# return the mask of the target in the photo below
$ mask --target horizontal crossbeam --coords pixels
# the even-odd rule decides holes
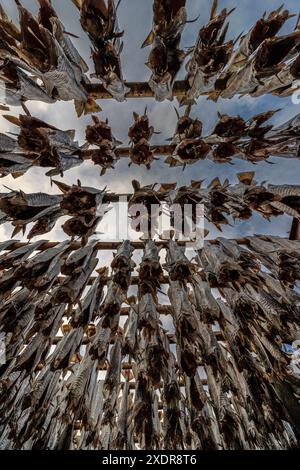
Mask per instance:
[[[119,248],[122,242],[123,241],[99,241],[95,247],[98,251],[111,250],[115,250]],[[51,248],[56,246],[61,242],[46,242],[39,246],[38,251],[44,251]],[[134,249],[139,250],[144,249],[146,240],[144,241],[131,241],[131,244]],[[17,242],[9,246],[10,251],[29,245],[25,242]],[[249,239],[245,238],[238,239],[232,240],[240,245],[249,245]],[[80,242],[70,242],[70,250],[76,250],[83,246]],[[168,245],[169,241],[157,240],[156,243],[159,247],[166,248]],[[218,240],[205,240],[205,243],[218,244]],[[186,246],[187,242],[185,241],[177,241],[178,246]],[[256,237],[262,240],[267,240],[267,236],[263,236]]]
[[[126,82],[126,86],[131,89],[126,96],[126,98],[149,98],[154,97],[154,93],[147,82]],[[100,84],[89,83],[91,84],[85,84],[86,90],[92,98],[97,99],[111,99],[113,98],[109,92]],[[187,80],[182,80],[174,82],[173,91],[173,96],[183,97],[190,88],[189,84]]]

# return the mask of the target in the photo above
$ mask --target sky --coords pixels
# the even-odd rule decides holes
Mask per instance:
[[[131,180],[136,179],[143,185],[147,184],[177,181],[179,185],[189,184],[191,180],[204,180],[208,183],[217,176],[223,181],[226,177],[233,183],[237,181],[235,176],[238,172],[251,170],[256,172],[256,182],[267,181],[274,184],[299,184],[300,168],[300,160],[272,158],[270,161],[274,164],[262,163],[255,165],[235,159],[234,165],[203,161],[186,168],[184,172],[179,168],[169,168],[164,162],[164,157],[152,164],[151,170],[134,165],[128,167],[129,160],[121,159],[117,164],[115,170],[109,170],[105,176],[100,176],[100,169],[91,162],[86,162],[81,166],[65,173],[64,182],[74,184],[79,178],[83,185],[101,188],[108,187],[112,192],[123,193],[132,192]],[[141,49],[141,45],[152,28],[152,0],[122,0],[118,12],[119,24],[124,33],[124,47],[121,58],[124,79],[128,81],[148,81],[150,72],[145,64],[151,48]],[[113,100],[99,100],[103,111],[98,115],[102,119],[108,118],[114,134],[117,139],[128,145],[128,129],[133,121],[133,111],[142,114],[147,105],[150,122],[160,134],[153,137],[151,144],[164,144],[166,139],[174,134],[177,119],[174,106],[179,107],[176,98],[171,102],[158,103],[152,98],[147,99],[129,99],[123,103],[118,103]],[[217,112],[233,115],[240,115],[246,119],[263,111],[282,108],[274,117],[271,122],[277,125],[300,113],[300,106],[292,103],[291,98],[282,99],[270,95],[258,98],[245,97],[228,100],[221,99],[216,103],[200,96],[190,115],[203,121],[205,135],[212,130],[217,120]],[[73,103],[63,102],[48,105],[43,103],[28,102],[28,107],[32,115],[64,130],[76,129],[76,138],[80,143],[84,142],[85,128],[91,121],[91,116],[77,117]],[[237,8],[230,17],[229,38],[235,38],[242,32],[246,33],[256,20],[262,16],[265,11],[269,12],[279,7],[281,1],[267,0],[219,0],[219,8]],[[267,233],[287,236],[291,226],[291,218],[284,216],[272,219],[270,223],[265,221],[260,215],[255,214],[250,221],[238,222],[224,229],[223,236],[231,238],[262,233]],[[52,0],[53,4],[66,29],[80,37],[73,40],[80,53],[90,66],[90,73],[93,73],[89,40],[80,26],[78,12],[71,0]],[[33,168],[20,178],[14,179],[10,176],[3,178],[0,182],[0,192],[6,192],[2,185],[28,192],[41,192],[58,193],[57,188],[50,185],[50,180],[45,175],[45,169]],[[189,19],[199,18],[196,22],[188,25],[183,33],[181,45],[183,49],[194,45],[199,29],[208,21],[212,0],[187,0],[187,6]],[[39,238],[55,240],[62,240],[65,236],[61,229],[63,222],[61,218],[52,232]],[[17,20],[18,16],[14,0],[2,0],[1,4],[12,19]],[[104,233],[99,237],[104,239],[110,228],[111,219],[108,215],[99,226],[99,231]],[[285,5],[292,13],[299,14],[299,0],[286,0]],[[10,237],[13,228],[8,224],[0,227],[0,241]],[[0,132],[16,132],[16,128],[0,117]],[[22,0],[23,5],[31,11],[36,12],[38,7],[36,0]],[[292,18],[281,31],[281,34],[292,31],[297,18]],[[209,238],[222,235],[213,227],[209,226]],[[183,66],[177,79],[184,79],[186,71]],[[11,108],[12,114],[17,115],[23,111],[19,108]]]

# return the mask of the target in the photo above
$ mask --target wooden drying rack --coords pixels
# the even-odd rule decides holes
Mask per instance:
[[[126,87],[130,88],[130,91],[126,94],[126,98],[149,98],[154,97],[154,94],[147,82],[125,82]],[[104,86],[98,83],[96,84],[91,83],[89,84],[85,84],[85,89],[89,94],[91,98],[98,99],[114,99],[111,95],[104,87]],[[182,80],[174,82],[173,91],[173,96],[182,97],[186,95],[186,93],[190,88],[189,84],[187,80]]]

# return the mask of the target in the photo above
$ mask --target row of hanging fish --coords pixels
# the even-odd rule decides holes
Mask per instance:
[[[67,101],[74,101],[77,112],[79,116],[83,113],[95,112],[101,109],[87,93],[85,86],[89,81],[87,76],[88,66],[78,52],[71,39],[74,35],[68,32],[55,11],[50,0],[38,0],[39,8],[37,17],[35,17],[23,6],[19,0],[15,0],[19,14],[19,25],[15,25],[8,17],[2,7],[0,12],[1,18],[0,44],[1,80],[4,86],[6,104],[16,106],[23,105],[28,100],[34,100],[49,103],[53,103],[58,100]]]
[[[1,195],[1,208],[0,210],[1,224],[11,220],[14,227],[13,236],[21,231],[25,234],[27,225],[33,223],[33,225],[28,235],[28,239],[44,234],[52,230],[60,217],[65,216],[71,216],[62,226],[64,233],[72,238],[81,238],[84,245],[89,237],[96,233],[97,226],[103,218],[109,209],[109,205],[105,200],[106,194],[105,190],[99,190],[94,188],[82,187],[79,180],[77,185],[69,186],[61,182],[53,181],[64,194],[55,196],[42,193],[25,194],[23,191],[16,191],[12,190],[8,193]]]
[[[113,135],[107,120],[103,121],[96,116],[92,115],[92,123],[86,127],[86,141],[81,147],[75,139],[75,130],[61,130],[45,122],[30,115],[21,115],[17,118],[9,115],[2,116],[12,124],[19,127],[19,132],[16,139],[11,135],[0,134],[0,148],[1,176],[4,177],[11,173],[14,178],[21,176],[29,169],[34,166],[52,168],[45,174],[51,178],[56,175],[63,176],[65,171],[81,165],[85,159],[89,159],[102,168],[101,175],[105,174],[107,168],[113,168],[118,158],[115,151],[117,146],[121,144]]]
[[[226,40],[230,22],[226,21],[234,9],[229,11],[225,8],[217,14],[218,1],[214,0],[209,23],[201,28],[195,46],[191,50],[191,56],[187,64],[187,79],[189,88],[186,94],[181,100],[182,104],[194,103],[200,95],[206,95],[216,101],[219,97],[226,98],[231,98],[237,95],[249,95],[255,97],[270,93],[280,97],[289,96],[299,90],[300,58],[299,53],[300,31],[297,23],[294,31],[282,36],[277,35],[280,30],[290,18],[295,17],[288,10],[284,10],[282,6],[259,19],[247,33],[234,40]]]
[[[19,127],[19,132],[16,139],[11,135],[0,134],[0,139],[1,151],[0,155],[1,167],[1,176],[4,177],[11,173],[14,178],[22,176],[29,169],[34,166],[49,168],[53,168],[46,173],[47,176],[63,175],[66,170],[76,167],[82,164],[83,160],[80,154],[81,148],[75,138],[75,131],[71,130],[63,131],[37,118],[27,115],[20,115],[18,118],[13,116],[5,116],[9,122]]]
[[[160,2],[153,0],[153,29],[142,46],[153,45],[147,64],[152,72],[149,84],[157,101],[173,100],[173,88],[176,77],[187,56],[190,56],[186,65],[187,73],[186,79],[188,88],[184,96],[178,100],[183,104],[194,104],[200,95],[207,95],[211,99],[216,100],[220,97],[225,98],[231,98],[236,95],[244,95],[259,96],[269,93],[285,97],[290,95],[299,89],[298,81],[299,77],[299,45],[300,35],[297,21],[294,32],[281,36],[277,36],[280,30],[288,20],[295,16],[282,6],[259,19],[248,32],[234,39],[227,40],[227,36],[230,24],[230,16],[235,9],[229,10],[225,8],[218,13],[218,0],[213,1],[209,22],[200,29],[195,46],[184,51],[179,48],[182,33],[185,25],[191,21],[187,21],[186,0]]]
[[[101,167],[101,176],[109,169],[113,169],[121,156],[130,156],[130,164],[145,165],[149,170],[153,161],[157,159],[155,153],[160,151],[148,143],[155,132],[145,109],[144,115],[140,116],[134,112],[134,123],[129,129],[130,148],[126,149],[119,146],[123,143],[115,137],[112,129],[107,120],[103,121],[93,114],[92,123],[86,127],[86,142],[81,146],[75,139],[75,130],[63,131],[37,118],[27,115],[16,117],[8,115],[3,116],[12,124],[20,128],[16,139],[14,134],[0,134],[0,176],[4,177],[10,174],[15,178],[20,177],[34,166],[51,168],[45,176],[64,175],[64,172],[80,165],[86,160],[90,160],[96,165]],[[185,166],[206,159],[221,163],[230,163],[234,157],[252,162],[268,161],[269,157],[299,158],[299,115],[276,127],[266,123],[278,110],[255,115],[247,121],[239,116],[219,115],[219,119],[209,136],[202,136],[202,122],[189,116],[189,111],[180,118],[179,114],[174,136],[169,139],[171,153],[164,161],[171,166]]]
[[[218,163],[231,163],[233,158],[246,160],[254,164],[263,161],[269,162],[269,157],[299,158],[299,141],[297,135],[299,124],[299,114],[284,124],[277,126],[266,124],[279,110],[269,111],[254,116],[247,121],[240,116],[218,115],[219,119],[211,133],[207,136],[202,135],[202,121],[190,117],[190,111],[188,107],[186,112],[182,117],[177,113],[178,120],[174,135],[169,140],[173,153],[169,155],[165,162],[172,166],[184,166],[204,160],[211,160]]]
[[[43,241],[13,250],[13,239],[1,244],[0,264],[2,272],[13,271],[24,277],[20,284],[7,285],[0,309],[0,332],[5,335],[6,361],[0,368],[1,408],[0,445],[1,449],[116,449],[120,450],[143,449],[181,450],[186,449],[289,449],[298,447],[300,438],[299,369],[291,368],[291,358],[282,347],[300,339],[299,294],[275,277],[276,267],[270,275],[260,267],[261,253],[272,255],[271,247],[296,254],[300,243],[269,236],[262,242],[269,244],[268,251],[259,245],[259,237],[250,237],[244,246],[222,238],[213,243],[207,243],[193,262],[187,258],[184,249],[171,239],[168,244],[165,265],[160,264],[159,245],[147,240],[139,268],[138,297],[127,297],[131,274],[135,266],[132,259],[133,250],[128,240],[121,244],[111,263],[111,278],[105,291],[107,269],[99,269],[91,287],[86,291],[87,282],[97,264],[95,241],[75,251],[66,241],[41,252]],[[158,310],[157,296],[162,280],[163,268],[167,270],[170,284],[168,292],[175,332],[171,337],[162,325]],[[124,327],[120,323],[120,310],[125,301],[130,307]],[[223,300],[212,295],[211,286],[218,286]],[[54,282],[60,270],[65,277],[58,284]],[[222,331],[222,342],[216,332],[216,324]],[[57,341],[60,330],[64,335]]]
[[[272,185],[256,184],[254,172],[238,173],[239,184],[230,185],[228,179],[222,183],[217,177],[204,189],[200,181],[192,181],[190,186],[177,187],[176,183],[172,184],[152,185],[142,187],[137,181],[133,181],[134,195],[128,195],[128,207],[132,229],[141,234],[142,238],[151,239],[159,232],[159,218],[163,211],[163,206],[167,204],[166,209],[169,213],[173,229],[179,228],[184,225],[185,218],[189,219],[191,228],[199,223],[199,206],[202,205],[204,210],[203,216],[221,231],[223,225],[227,225],[236,220],[246,220],[251,218],[253,211],[257,212],[267,219],[285,214],[300,219],[300,190],[298,185]],[[12,190],[8,193],[0,193],[0,224],[10,223],[14,226],[13,237],[21,231],[25,234],[27,225],[34,223],[28,235],[28,239],[45,234],[53,229],[58,219],[65,215],[71,217],[62,225],[63,231],[72,239],[79,238],[85,244],[90,237],[95,234],[98,226],[111,207],[109,202],[117,201],[116,196],[104,190],[86,187],[82,187],[80,181],[76,185],[70,186],[61,182],[53,181],[64,194],[60,195],[51,195],[43,193],[26,194],[22,191]],[[184,212],[187,205],[191,209],[189,213]],[[181,208],[181,213],[176,212],[177,207]]]
[[[285,97],[299,91],[299,55],[300,31],[297,23],[294,32],[281,36],[277,35],[287,20],[295,16],[281,7],[258,20],[248,32],[234,40],[226,40],[229,27],[227,20],[233,10],[224,9],[217,14],[218,1],[214,0],[209,23],[200,29],[195,46],[184,51],[180,48],[181,36],[185,25],[194,21],[187,19],[186,0],[153,0],[153,28],[142,46],[153,45],[147,64],[152,73],[149,84],[157,101],[173,98],[173,88],[177,75],[187,56],[191,56],[186,64],[188,89],[184,97],[180,98],[181,104],[193,104],[200,95],[208,95],[211,99],[228,98],[238,95],[260,96],[267,93]],[[90,81],[87,75],[88,67],[71,40],[75,35],[66,30],[54,9],[50,0],[39,0],[39,11],[36,18],[23,6],[19,0],[15,0],[19,13],[19,25],[15,25],[9,18],[2,7],[0,13],[0,78],[4,88],[6,104],[14,106],[23,104],[29,99],[50,103],[60,100],[67,101],[73,100],[78,114],[94,112],[101,109],[87,91]],[[120,1],[117,6],[114,0],[72,0],[79,11],[81,27],[87,33],[92,44],[92,56],[96,72],[90,76],[99,79],[106,90],[118,101],[124,101],[129,89],[124,82],[120,58],[123,46],[122,39],[124,32],[119,29],[117,11]]]
[[[197,217],[204,215],[205,219],[221,230],[222,225],[230,224],[229,218],[236,220],[246,220],[251,218],[253,211],[257,212],[267,219],[285,214],[299,219],[299,187],[295,185],[288,185],[256,184],[254,172],[237,173],[239,184],[231,185],[227,179],[222,184],[219,178],[215,178],[206,188],[202,187],[202,181],[192,181],[190,186],[177,187],[176,183],[153,185],[143,187],[137,182],[133,180],[134,193],[129,202],[129,210],[132,204],[143,204],[145,211],[144,215],[130,213],[133,220],[133,227],[136,231],[140,231],[141,222],[146,218],[149,225],[143,224],[145,234],[150,238],[157,233],[158,219],[163,210],[163,203],[167,204],[166,208],[171,218],[173,230],[184,224],[185,217],[188,217],[190,223],[197,224],[201,223]],[[204,214],[199,211],[199,205],[203,206]],[[189,207],[190,211],[186,214],[185,206]],[[179,223],[175,218],[179,211]],[[181,212],[176,209],[180,208]]]

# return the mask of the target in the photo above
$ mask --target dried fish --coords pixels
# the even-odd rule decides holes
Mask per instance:
[[[84,329],[80,326],[79,328],[71,330],[59,343],[53,354],[49,358],[48,360],[52,369],[54,370],[61,369],[67,369],[69,366],[73,356],[78,350],[81,344],[83,336]]]
[[[130,199],[128,205],[129,213],[133,221],[132,224],[132,228],[136,231],[142,233],[144,238],[148,239],[152,239],[158,226],[158,217],[161,213],[161,204],[160,200],[161,192],[160,190],[155,190],[155,185],[149,185],[142,187],[138,181],[135,180],[131,182],[134,189],[134,194]]]
[[[111,265],[113,272],[112,278],[114,282],[120,286],[124,293],[127,292],[131,282],[131,275],[136,265],[132,259],[131,260],[132,254],[131,247],[129,241],[125,241],[119,249],[118,252],[114,258]],[[126,244],[129,249],[129,253],[126,253]]]
[[[145,41],[143,47],[153,44],[147,65],[153,73],[148,84],[153,91],[157,101],[162,101],[166,99],[173,100],[173,95],[172,90],[175,79],[185,58],[185,53],[179,49],[179,46],[182,32],[187,21],[187,15],[185,6],[186,2],[185,0],[176,1],[171,4],[168,0],[160,2],[158,0],[154,0],[153,5],[153,26],[152,30]]]
[[[107,168],[114,168],[114,165],[118,158],[115,151],[117,146],[121,143],[113,136],[111,128],[108,124],[108,120],[104,121],[99,120],[98,116],[92,116],[94,124],[87,127],[86,132],[86,139],[88,143],[92,145],[96,145],[99,149],[89,151],[92,161],[96,164],[101,166],[102,170],[101,175],[105,174]]]
[[[88,95],[83,85],[86,81],[85,73],[87,70],[87,66],[72,43],[49,0],[40,2],[39,18],[34,18],[28,10],[23,7],[19,1],[16,1],[19,13],[20,32],[16,26],[9,22],[2,9],[2,15],[4,19],[3,25],[5,36],[4,44],[9,46],[2,49],[2,58],[12,64],[10,70],[5,71],[8,76],[12,73],[14,80],[14,88],[17,93],[18,104],[25,99],[38,99],[49,103],[59,99],[68,101],[73,100],[82,103],[84,109],[88,101]],[[32,77],[38,78],[43,82],[43,87],[38,86]],[[30,74],[28,78],[24,71]]]
[[[117,16],[117,9],[114,0],[109,0],[108,3],[103,0],[96,2],[92,0],[84,0],[80,2],[75,2],[80,10],[80,20],[82,28],[87,32],[94,47],[93,52],[93,59],[95,67],[95,76],[100,79],[107,90],[117,101],[124,101],[126,94],[129,90],[126,86],[123,79],[121,67],[120,56],[124,44],[119,40],[123,36],[123,32],[119,31]]]
[[[160,264],[159,251],[154,241],[150,240],[145,242],[145,247],[143,256],[142,261],[139,267],[139,292],[141,296],[147,293],[151,293],[155,301],[157,300],[157,291],[160,287],[160,284],[163,278],[163,272],[162,268]]]
[[[167,449],[183,449],[183,430],[181,426],[180,413],[180,408],[179,404],[180,400],[180,390],[175,371],[175,358],[173,354],[170,354],[167,377],[166,376],[163,392],[163,396],[165,404],[163,427],[164,433],[164,444]]]
[[[188,376],[193,377],[199,362],[200,338],[200,325],[199,318],[194,307],[190,301],[188,295],[186,288],[178,281],[174,281],[170,280],[169,296],[173,310],[172,315],[175,323],[177,340],[180,350],[180,358],[178,358],[181,367]]]
[[[185,248],[181,246],[174,240],[170,239],[167,246],[167,250],[166,263],[164,266],[167,270],[172,281],[179,281],[185,283],[189,281],[192,273],[195,269],[195,265],[186,257],[185,252]]]
[[[226,42],[226,37],[228,28],[228,24],[224,25],[226,20],[233,10],[229,11],[225,8],[218,15],[216,13],[218,2],[214,2],[212,9],[209,23],[200,30],[196,44],[192,51],[192,56],[186,67],[188,72],[187,77],[190,87],[183,101],[184,104],[193,103],[200,95],[213,93],[216,83],[223,71],[232,55],[234,44],[232,40]]]
[[[147,107],[143,116],[139,116],[137,113],[133,113],[134,119],[134,124],[130,127],[128,135],[132,144],[130,151],[131,162],[139,165],[144,164],[149,170],[154,159],[154,155],[150,148],[149,140],[152,136],[154,132],[154,128],[149,124],[149,119],[147,115]]]

